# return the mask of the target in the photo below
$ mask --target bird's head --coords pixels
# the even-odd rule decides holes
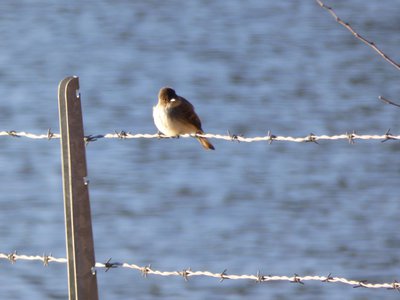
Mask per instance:
[[[176,101],[178,96],[176,94],[175,90],[169,87],[164,87],[160,89],[158,96],[160,102],[166,104]]]

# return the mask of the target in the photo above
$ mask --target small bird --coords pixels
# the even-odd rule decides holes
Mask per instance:
[[[203,134],[203,132],[200,119],[196,113],[192,104],[184,98],[176,94],[175,90],[169,87],[164,87],[160,89],[158,96],[158,101],[157,105],[153,107],[153,116],[154,122],[159,131],[165,135],[171,137],[177,137],[182,134]],[[204,137],[197,137],[198,140],[205,149],[210,150],[215,150],[214,146]]]

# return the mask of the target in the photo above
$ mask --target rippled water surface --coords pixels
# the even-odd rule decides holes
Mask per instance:
[[[45,133],[49,128],[58,133],[57,84],[66,75],[79,75],[80,81],[86,134],[99,134],[123,130],[135,133],[156,133],[151,114],[160,87],[169,85],[195,105],[207,132],[224,134],[228,132],[249,136],[265,136],[268,130],[277,135],[340,134],[353,131],[363,134],[399,133],[399,110],[377,100],[379,95],[399,100],[399,72],[363,43],[356,39],[313,1],[177,1],[3,1],[0,5],[0,94],[0,129]],[[400,147],[399,142],[358,141],[353,146],[345,141],[323,141],[319,143],[238,143],[214,140],[217,151],[207,152],[193,139],[102,140],[89,144],[87,151],[91,201],[97,262],[112,259],[165,270],[193,269],[238,274],[309,275],[331,275],[375,282],[399,281],[399,203]],[[51,254],[57,257],[65,257],[64,228],[59,141],[1,137],[0,142],[0,252],[17,251],[22,254]],[[115,269],[98,273],[100,299],[361,299],[399,299],[394,291],[357,289],[342,285],[307,282],[305,286],[286,282],[258,284],[248,281],[224,281],[208,278],[192,278],[186,283],[182,278],[150,276],[145,280],[137,271]],[[67,299],[66,265],[52,264],[45,269],[37,262],[18,261],[14,266],[3,260],[0,264],[0,299]],[[399,61],[400,4],[394,0],[378,1],[331,1],[337,14]]]

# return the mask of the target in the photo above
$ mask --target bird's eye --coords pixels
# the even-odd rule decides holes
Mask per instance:
[[[175,102],[176,100],[177,99],[174,98],[170,99],[170,102]]]

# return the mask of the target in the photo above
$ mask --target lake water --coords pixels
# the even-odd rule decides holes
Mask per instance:
[[[265,136],[270,129],[276,135],[305,136],[311,133],[332,135],[355,131],[361,134],[384,134],[390,127],[393,134],[399,134],[399,109],[378,101],[379,94],[400,102],[399,72],[371,49],[356,39],[313,1],[108,1],[26,1],[3,1],[0,5],[0,94],[0,129],[45,133],[49,128],[58,133],[57,85],[67,75],[78,75],[80,80],[86,134],[102,134],[122,130],[138,133],[156,133],[151,113],[160,87],[169,85],[195,105],[206,132],[224,134],[228,131],[246,136]],[[305,275],[338,276],[372,282],[392,282],[400,279],[399,195],[400,145],[397,141],[357,141],[353,146],[344,140],[315,143],[241,143],[212,140],[217,150],[205,152],[195,139],[101,140],[88,145],[87,153],[96,259],[99,263],[109,260],[147,265],[159,270],[206,270],[217,273],[240,274]],[[22,138],[0,137],[0,252],[35,255],[50,254],[65,258],[64,228],[59,140],[34,140]],[[123,269],[113,269],[106,273],[102,269],[97,273],[100,299],[398,299],[398,293],[387,290],[354,289],[350,286],[312,282],[302,285],[285,282],[259,284],[249,281],[227,280],[221,283],[211,278],[192,278],[187,282],[177,277],[141,276],[139,272]],[[19,261],[13,265],[4,260],[0,262],[0,299],[67,299],[67,265],[51,264],[45,269],[39,262]],[[398,1],[353,1],[331,1],[338,15],[379,46],[394,59],[400,60],[400,6]]]

